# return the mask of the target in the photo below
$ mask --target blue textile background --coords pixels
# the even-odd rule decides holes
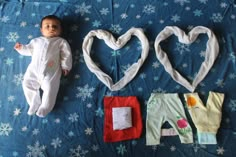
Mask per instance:
[[[197,0],[193,1],[187,0],[147,0],[143,1],[129,0],[49,0],[0,0],[0,126],[0,157],[93,157],[120,156],[124,157],[133,156],[138,157],[151,156],[186,157],[192,156],[201,157],[213,157],[217,156],[236,157],[236,67],[235,59],[236,49],[236,2],[232,0]],[[202,145],[197,143],[196,129],[193,123],[194,137],[194,144],[181,144],[178,136],[166,137],[161,137],[161,145],[155,146],[145,146],[145,135],[146,103],[152,92],[169,93],[179,93],[180,97],[189,90],[175,82],[164,69],[156,57],[153,43],[159,32],[166,26],[177,26],[187,32],[199,25],[208,27],[216,34],[220,47],[220,53],[212,69],[196,89],[205,104],[209,91],[221,92],[225,94],[225,99],[222,110],[223,116],[217,135],[218,145]],[[31,58],[19,55],[13,48],[16,42],[26,44],[33,38],[40,36],[40,21],[42,17],[53,13],[62,19],[64,28],[64,36],[70,43],[73,55],[73,68],[69,76],[62,78],[61,85],[56,105],[52,112],[45,118],[27,115],[28,106],[24,96],[21,84],[23,76]],[[95,29],[103,29],[109,31],[117,38],[132,27],[142,28],[150,43],[150,49],[148,57],[136,76],[124,89],[112,92],[90,72],[84,61],[82,49],[83,39],[88,32]],[[105,95],[114,96],[137,96],[140,102],[144,128],[141,138],[113,143],[104,143],[103,138],[104,111],[103,99]],[[140,57],[141,51],[140,43],[136,38],[132,38],[130,42],[123,48],[115,51],[107,47],[102,40],[95,39],[92,49],[91,56],[101,69],[112,77],[115,83],[121,78],[125,70]],[[201,35],[196,42],[190,45],[180,44],[174,35],[163,43],[162,47],[167,53],[174,67],[190,80],[194,78],[203,60],[206,47],[207,36]],[[189,122],[191,119],[186,109]],[[162,127],[169,127],[168,122]]]

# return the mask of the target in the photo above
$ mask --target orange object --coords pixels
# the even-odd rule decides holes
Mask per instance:
[[[197,101],[194,97],[190,96],[187,98],[187,103],[188,107],[194,107],[197,103]]]

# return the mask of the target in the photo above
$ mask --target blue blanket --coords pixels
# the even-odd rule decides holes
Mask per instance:
[[[150,156],[187,157],[191,156],[202,157],[213,157],[217,156],[228,157],[236,156],[236,62],[236,4],[234,0],[197,0],[193,1],[187,0],[147,0],[143,1],[129,0],[98,0],[94,1],[70,0],[53,0],[49,1],[43,0],[0,0],[0,127],[0,157],[81,157],[132,156],[139,157]],[[210,71],[201,83],[197,86],[196,90],[205,104],[210,90],[226,94],[222,109],[222,118],[220,127],[217,133],[217,144],[211,145],[198,144],[196,128],[192,122],[187,109],[185,110],[192,127],[194,136],[194,143],[188,144],[182,144],[178,136],[162,137],[160,145],[146,146],[146,124],[147,102],[152,93],[178,93],[182,101],[184,93],[190,93],[187,89],[173,80],[156,57],[154,43],[156,36],[167,26],[177,26],[186,32],[199,25],[207,27],[215,33],[220,46],[219,55]],[[61,17],[63,24],[63,36],[70,44],[73,56],[73,67],[69,75],[61,78],[61,83],[55,107],[45,118],[27,115],[28,107],[22,88],[22,80],[27,67],[31,61],[30,57],[20,55],[13,48],[16,42],[26,44],[33,38],[40,36],[40,21],[43,16],[53,14]],[[112,91],[106,86],[90,71],[85,63],[82,48],[84,37],[92,30],[102,29],[109,31],[116,39],[132,27],[142,28],[149,42],[150,48],[148,56],[144,63],[133,80],[120,90]],[[143,126],[141,138],[109,143],[103,141],[105,111],[103,100],[105,96],[135,96],[139,99]],[[91,57],[96,64],[116,82],[124,76],[124,71],[139,59],[142,49],[138,40],[134,37],[122,48],[118,50],[112,50],[101,40],[94,38],[91,53]],[[162,48],[167,54],[174,68],[190,81],[194,78],[204,58],[206,43],[209,38],[205,35],[200,35],[194,43],[189,45],[180,43],[176,37],[172,36],[161,43]],[[162,128],[171,128],[167,121]]]

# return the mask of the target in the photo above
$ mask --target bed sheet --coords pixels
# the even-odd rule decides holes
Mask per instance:
[[[197,0],[193,1],[187,0],[147,0],[143,1],[129,0],[85,0],[0,0],[0,126],[0,157],[20,157],[24,156],[31,157],[78,157],[133,156],[137,157],[152,156],[187,157],[191,156],[200,157],[231,157],[236,156],[236,84],[236,57],[236,2],[232,0]],[[152,93],[177,93],[183,101],[183,94],[190,92],[183,86],[175,82],[165,70],[163,66],[157,58],[154,47],[155,37],[167,26],[176,26],[187,33],[196,26],[204,26],[214,31],[219,43],[219,54],[212,68],[195,90],[200,96],[205,104],[210,91],[224,93],[225,97],[222,109],[222,119],[217,135],[217,144],[210,145],[198,144],[196,129],[185,106],[185,111],[193,130],[193,135],[194,142],[189,144],[182,144],[178,136],[162,137],[160,145],[146,146],[146,129],[147,101]],[[73,67],[69,75],[61,78],[61,83],[55,107],[45,118],[27,115],[28,105],[25,99],[22,88],[22,79],[31,58],[18,54],[13,48],[16,42],[26,44],[33,38],[40,36],[40,21],[42,17],[53,13],[63,20],[63,36],[70,44],[73,56]],[[102,29],[107,31],[117,38],[133,27],[141,28],[147,38],[150,49],[147,57],[137,74],[124,88],[113,92],[91,72],[85,62],[82,47],[85,36],[92,30]],[[104,142],[103,138],[105,113],[103,100],[105,96],[136,96],[140,104],[141,120],[143,126],[141,136],[138,138],[114,142]],[[116,82],[123,77],[126,70],[140,58],[142,50],[141,42],[133,36],[128,43],[121,49],[114,50],[110,48],[101,40],[94,38],[91,54],[92,60],[106,73]],[[194,78],[204,58],[208,37],[204,34],[199,36],[193,44],[185,44],[178,42],[177,36],[172,36],[160,44],[167,54],[174,67],[178,71],[190,81]],[[171,128],[170,123],[165,123],[162,128]]]

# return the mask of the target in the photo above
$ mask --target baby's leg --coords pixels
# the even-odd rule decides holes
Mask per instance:
[[[36,114],[40,117],[45,117],[53,108],[55,104],[60,83],[60,78],[61,77],[49,80],[44,80],[42,85],[41,87],[43,90],[42,103],[38,110]]]
[[[22,83],[23,89],[27,102],[28,103],[30,107],[29,106],[28,114],[31,115],[35,114],[35,113],[38,109],[41,104],[41,101],[39,89],[40,88],[39,81],[38,83],[36,76],[35,78],[33,74],[27,75],[29,74],[26,74]]]

